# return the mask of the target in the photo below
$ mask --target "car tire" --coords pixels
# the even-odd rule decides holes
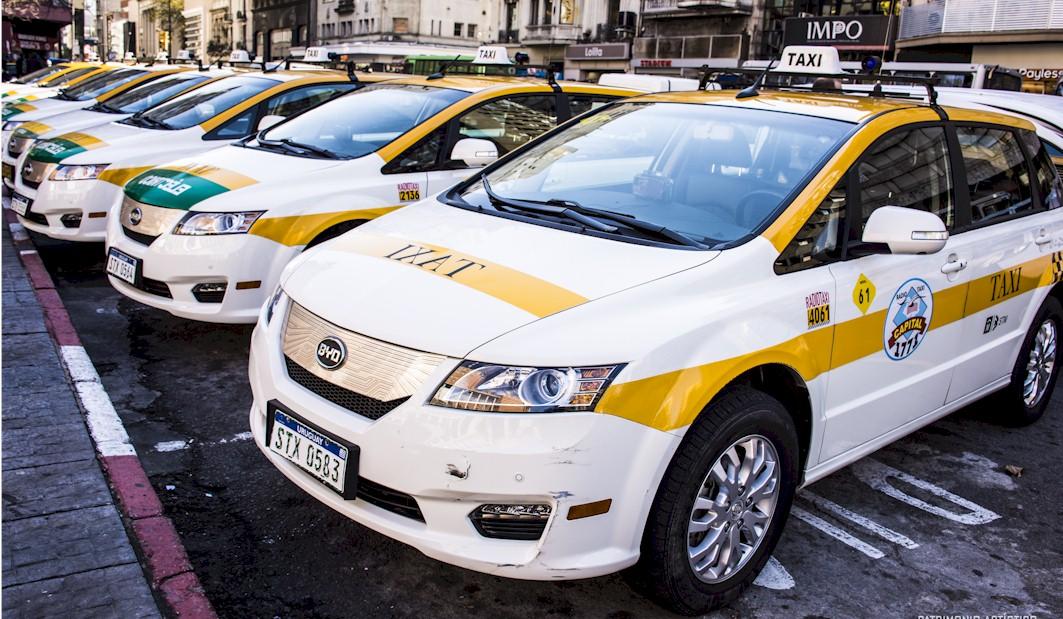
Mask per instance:
[[[1056,351],[1060,336],[1063,332],[1063,307],[1055,296],[1048,296],[1039,309],[1022,344],[1012,372],[1010,384],[996,395],[992,415],[1001,424],[1011,426],[1024,426],[1034,423],[1042,417],[1050,400],[1059,372],[1058,356]],[[1034,376],[1034,365],[1046,360],[1051,366]],[[1027,390],[1032,387],[1033,395]]]
[[[625,574],[633,586],[656,602],[676,612],[688,615],[701,614],[734,601],[752,582],[770,557],[785,525],[798,481],[799,447],[794,422],[781,403],[763,392],[744,386],[730,387],[711,403],[688,430],[661,482],[644,530],[639,563]],[[725,547],[734,529],[739,542],[749,542],[756,524],[746,524],[747,515],[754,522],[767,511],[763,485],[758,498],[749,494],[755,490],[737,475],[733,485],[718,482],[711,473],[717,465],[742,471],[738,463],[758,453],[775,459],[771,509],[757,539],[731,566],[719,568],[732,553],[719,547],[700,557],[714,534]],[[751,479],[770,481],[771,475],[765,475],[763,468]],[[710,499],[712,509],[695,509],[695,498],[703,508]],[[727,493],[737,494],[740,500],[720,499]],[[703,533],[697,530],[706,522],[712,523]]]

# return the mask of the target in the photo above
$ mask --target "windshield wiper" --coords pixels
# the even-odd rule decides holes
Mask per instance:
[[[116,114],[122,113],[122,111],[107,104],[102,102],[94,105],[87,109],[91,111],[95,111],[107,113]]]
[[[172,130],[173,127],[164,122],[145,116],[139,114],[139,113],[132,116],[127,120],[133,121],[142,127],[153,128],[168,130]]]
[[[480,179],[489,198],[497,207],[496,200],[502,200],[507,206],[542,212],[564,214],[569,213],[591,218],[601,224],[601,220],[613,221],[622,225],[657,237],[676,244],[703,249],[707,246],[696,241],[679,232],[665,226],[642,220],[626,214],[586,207],[572,200],[551,199],[546,201],[524,200],[516,200],[509,198],[502,198],[491,191],[485,172]],[[617,227],[605,225],[610,229],[596,228],[608,232],[621,232]]]
[[[54,96],[59,99],[71,101],[76,101],[77,99],[67,93],[66,89],[62,89]]]
[[[483,187],[492,205],[499,207],[510,212],[517,211],[527,211],[562,216],[577,222],[585,226],[604,232],[612,233],[617,232],[618,228],[586,215],[567,206],[514,199],[500,196],[492,191],[485,172],[480,176]]]
[[[289,138],[283,138],[279,140],[270,140],[259,137],[257,140],[260,144],[268,146],[278,146],[290,152],[302,151],[305,153],[311,153],[323,158],[334,159],[343,159],[344,157],[330,150],[318,146],[301,143]]]

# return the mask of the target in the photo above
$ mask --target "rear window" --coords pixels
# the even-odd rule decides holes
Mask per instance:
[[[256,95],[278,85],[278,81],[261,77],[245,76],[235,76],[222,79],[175,98],[146,112],[142,116],[150,122],[157,122],[170,129],[184,129],[200,124],[222,113]],[[135,116],[124,121],[136,125]]]

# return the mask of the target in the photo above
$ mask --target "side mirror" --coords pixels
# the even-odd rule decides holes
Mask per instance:
[[[498,157],[498,151],[496,145],[489,140],[474,138],[462,138],[455,144],[451,153],[451,160],[461,161],[470,167],[483,167],[495,161]]]
[[[944,248],[948,235],[944,222],[935,214],[915,209],[893,206],[884,206],[873,211],[866,224],[862,237],[864,243],[886,244],[893,254],[933,254]]]
[[[257,130],[260,131],[267,129],[286,119],[286,116],[274,115],[266,115],[260,119],[257,125]]]

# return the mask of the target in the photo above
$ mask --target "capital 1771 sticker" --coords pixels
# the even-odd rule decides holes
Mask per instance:
[[[911,278],[903,283],[896,291],[887,310],[884,328],[884,348],[888,357],[894,360],[902,360],[912,355],[922,342],[930,327],[933,311],[933,294],[927,282],[919,278]]]

